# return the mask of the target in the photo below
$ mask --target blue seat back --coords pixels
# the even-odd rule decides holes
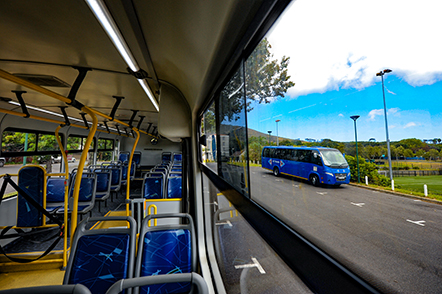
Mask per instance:
[[[167,198],[182,198],[182,177],[180,176],[172,176],[167,178]]]
[[[19,170],[18,177],[18,186],[26,192],[34,200],[42,206],[43,206],[43,202],[45,181],[45,172],[43,168],[39,166],[24,166]],[[32,205],[19,193],[18,197],[17,212],[17,227],[28,227],[41,226],[43,223],[42,213],[38,209]]]
[[[196,270],[196,258],[194,228],[192,218],[187,214],[178,213],[180,214],[159,214],[146,217],[143,221],[141,229],[135,273],[135,277],[181,273],[189,273]],[[186,293],[190,291],[190,283],[175,283],[173,284],[160,284],[140,287],[140,293],[160,294],[164,293]],[[150,220],[157,218],[188,218],[188,224],[162,225],[151,227],[148,226]]]
[[[142,196],[146,199],[162,199],[163,197],[163,184],[164,182],[162,177],[160,176],[156,176],[158,177],[148,177],[144,178],[143,188],[143,192]]]
[[[129,160],[129,157],[131,155],[127,152],[121,152],[119,155],[119,161],[124,162]]]
[[[144,235],[143,242],[143,247],[141,263],[141,271],[140,276],[147,276],[180,273],[191,273],[191,236],[188,230],[179,229],[171,230],[148,232]],[[154,285],[141,287],[140,293],[187,293],[190,289],[190,283],[173,283],[175,284]]]
[[[93,293],[105,293],[112,284],[121,279],[132,278],[133,272],[135,250],[136,228],[135,221],[130,217],[100,217],[98,218],[88,218],[82,221],[77,228],[74,237],[70,256],[64,279],[63,284],[75,284],[79,283],[84,285]],[[88,222],[92,223],[105,220],[110,221],[114,220],[119,221],[128,220],[130,224],[130,228],[118,228],[108,229],[86,230],[85,228]]]
[[[169,152],[163,152],[162,155],[162,162],[170,162],[172,159],[172,154]]]
[[[82,177],[80,185],[79,198],[78,202],[88,202],[93,201],[94,195],[95,195],[95,191],[94,191],[96,187],[95,182],[95,177]],[[70,192],[69,197],[73,197],[74,185],[73,183],[70,188]]]
[[[133,162],[137,165],[135,166],[140,166],[141,162],[142,153],[140,152],[134,152],[133,157]]]
[[[173,160],[174,164],[176,162],[182,162],[182,154],[180,153],[174,153],[173,156]]]
[[[96,192],[105,192],[109,191],[109,189],[111,182],[111,174],[109,171],[101,170],[95,170],[94,173],[96,174],[97,184]]]
[[[47,182],[46,203],[49,204],[49,203],[64,202],[65,186],[65,178],[49,178],[48,177]]]

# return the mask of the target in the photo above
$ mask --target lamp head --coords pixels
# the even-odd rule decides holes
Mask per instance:
[[[381,71],[377,73],[376,72],[376,76],[382,76],[385,74]]]
[[[274,122],[280,122],[282,120],[279,119]]]
[[[359,115],[356,115],[349,117],[355,121],[360,117]]]
[[[385,73],[389,73],[393,71],[390,69],[384,69],[383,72]]]

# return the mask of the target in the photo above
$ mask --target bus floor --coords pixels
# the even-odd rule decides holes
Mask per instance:
[[[61,239],[53,250],[46,256],[41,259],[37,262],[23,263],[12,262],[4,256],[0,254],[0,290],[37,286],[54,285],[58,285],[62,284],[64,273],[64,269],[62,269],[63,239]],[[58,227],[35,235],[30,238],[19,238],[4,246],[4,251],[9,255],[13,257],[31,258],[36,256],[40,256],[52,243],[54,239],[42,243],[40,240],[45,240],[49,237],[58,233]],[[100,213],[97,202],[92,211],[92,216],[117,215],[126,215],[126,208],[124,195],[126,190],[122,189],[117,195],[113,197],[113,203],[110,198],[107,201],[107,207],[101,202],[101,211]],[[99,222],[94,228],[101,228],[107,224]],[[83,216],[83,218],[88,217],[89,213]],[[70,240],[69,235],[67,241],[69,245]]]

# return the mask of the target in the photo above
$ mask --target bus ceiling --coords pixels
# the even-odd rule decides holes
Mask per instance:
[[[243,35],[250,30],[249,35],[260,24],[253,19],[261,12],[270,9],[277,1],[177,1],[47,1],[43,3],[20,1],[1,1],[0,10],[7,12],[0,19],[2,30],[2,45],[0,49],[0,70],[23,80],[38,79],[46,83],[38,86],[48,91],[57,93],[49,98],[37,90],[14,85],[10,80],[0,80],[0,97],[9,98],[20,104],[10,91],[14,90],[27,91],[23,96],[30,112],[30,106],[63,114],[58,107],[72,102],[74,107],[65,108],[67,115],[83,121],[78,109],[84,105],[103,118],[107,125],[100,119],[103,129],[111,128],[112,120],[120,124],[120,128],[128,127],[128,122],[141,131],[156,136],[150,132],[155,125],[159,134],[174,141],[190,136],[192,122],[191,117],[202,107],[216,84],[222,81],[221,73],[232,63],[232,56],[240,46]],[[103,20],[95,16],[97,5],[107,17]],[[114,34],[104,28],[106,22],[114,29]],[[13,111],[15,106],[3,107],[4,103],[0,103],[0,107]],[[169,118],[178,113],[177,121],[171,122]],[[139,111],[133,119],[134,110]],[[112,34],[119,36],[113,39]]]

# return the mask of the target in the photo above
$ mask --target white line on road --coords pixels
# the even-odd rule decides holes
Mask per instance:
[[[250,268],[256,267],[262,275],[263,274],[267,273],[265,271],[256,258],[252,257],[253,264],[249,264],[237,265],[234,266],[236,270],[237,269]]]
[[[421,226],[425,226],[425,224],[423,223],[427,222],[423,220],[419,221],[414,221],[407,219],[407,222],[413,223]]]
[[[328,193],[326,192],[315,192],[318,194],[322,195],[326,195]]]
[[[356,206],[361,207],[366,204],[364,203],[355,203],[351,202],[351,204]]]
[[[232,223],[228,220],[226,222],[218,223],[215,224],[218,225],[227,225],[231,227],[233,227]]]

